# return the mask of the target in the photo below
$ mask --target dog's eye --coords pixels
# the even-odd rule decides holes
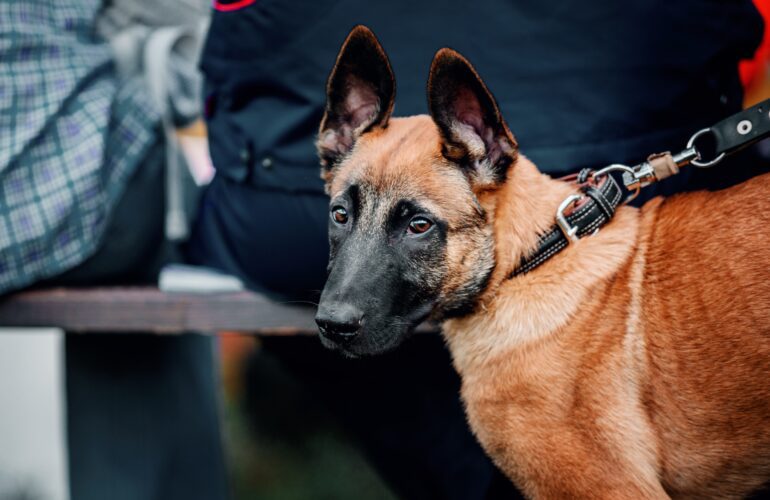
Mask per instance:
[[[418,216],[412,219],[409,224],[408,228],[408,232],[412,234],[422,234],[428,231],[434,225],[431,221],[426,218]]]
[[[339,224],[345,224],[348,220],[348,214],[344,207],[336,206],[332,208],[331,214],[334,221]]]

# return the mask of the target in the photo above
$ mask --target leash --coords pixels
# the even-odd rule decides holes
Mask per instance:
[[[522,258],[519,264],[510,277],[521,275],[534,269],[571,244],[597,232],[612,219],[618,207],[635,199],[643,188],[679,173],[681,167],[692,165],[699,168],[710,168],[718,164],[726,157],[754,144],[770,135],[770,98],[762,102],[733,115],[708,128],[701,129],[691,136],[684,149],[677,153],[666,152],[650,155],[646,161],[634,166],[613,164],[598,170],[584,169],[577,174],[564,177],[560,180],[576,183],[581,194],[572,194],[561,203],[556,212],[556,224],[540,238],[536,249]],[[713,158],[705,159],[698,144],[709,136],[714,144]],[[621,172],[624,187],[632,193],[624,198],[622,189],[610,173]]]

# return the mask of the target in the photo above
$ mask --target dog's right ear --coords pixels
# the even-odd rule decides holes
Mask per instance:
[[[343,156],[350,152],[359,136],[375,127],[385,127],[393,109],[395,97],[395,79],[388,58],[376,37],[366,26],[358,25],[351,31],[342,46],[327,82],[327,96],[324,116],[321,122],[317,144],[318,153],[323,167],[322,176],[328,181],[330,177],[330,172]]]

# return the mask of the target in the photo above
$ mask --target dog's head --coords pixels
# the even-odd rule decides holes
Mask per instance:
[[[469,62],[449,48],[437,52],[430,70],[427,92],[430,116],[391,118],[395,97],[395,80],[387,55],[371,31],[361,25],[351,32],[341,49],[327,84],[327,102],[317,144],[327,191],[330,196],[329,229],[331,248],[329,274],[316,317],[324,344],[351,356],[382,353],[395,347],[422,321],[431,315],[436,319],[471,313],[495,266],[491,219],[478,201],[481,194],[499,188],[516,160],[517,146],[491,94]]]

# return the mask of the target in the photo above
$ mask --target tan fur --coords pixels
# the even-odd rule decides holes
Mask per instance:
[[[456,237],[447,239],[447,264],[454,272],[444,284],[444,294],[448,295],[468,280],[469,274],[478,272],[472,264],[485,255],[492,252],[492,226],[467,227],[467,221],[483,217],[482,210],[468,184],[466,177],[453,165],[442,157],[438,131],[429,116],[416,116],[408,118],[392,118],[387,128],[373,130],[360,138],[349,155],[335,170],[328,189],[332,197],[340,193],[346,185],[363,181],[377,189],[379,198],[394,202],[403,198],[417,199],[434,213],[449,222],[449,232]],[[374,227],[371,221],[364,226]],[[386,213],[385,206],[379,212]]]
[[[484,201],[496,215],[497,270],[484,298],[484,311],[445,324],[445,333],[463,380],[463,395],[472,427],[491,456],[530,496],[541,498],[657,498],[662,497],[719,498],[740,497],[765,482],[770,472],[770,295],[767,239],[770,179],[766,176],[724,192],[691,194],[651,202],[642,212],[622,208],[613,222],[596,235],[580,241],[529,274],[506,280],[523,249],[532,248],[525,235],[535,236],[543,223],[550,225],[564,186],[554,181],[532,181],[534,167],[525,160],[516,165],[503,188]],[[528,227],[516,231],[517,221],[529,221]],[[551,207],[532,206],[548,198]]]
[[[643,210],[621,208],[612,222],[595,235],[579,241],[528,274],[508,279],[520,257],[534,247],[538,235],[553,225],[556,207],[574,188],[541,174],[525,157],[520,157],[500,188],[473,192],[464,176],[442,156],[439,133],[429,116],[392,119],[387,127],[364,134],[335,172],[328,188],[333,195],[354,179],[364,179],[389,198],[414,197],[449,223],[445,293],[467,281],[468,259],[493,250],[495,267],[475,313],[444,323],[444,333],[463,381],[462,394],[472,428],[491,457],[531,498],[739,498],[762,484],[770,474],[770,317],[769,176],[760,177],[725,191],[682,195],[650,202]],[[481,214],[485,222],[471,231],[461,223]]]

